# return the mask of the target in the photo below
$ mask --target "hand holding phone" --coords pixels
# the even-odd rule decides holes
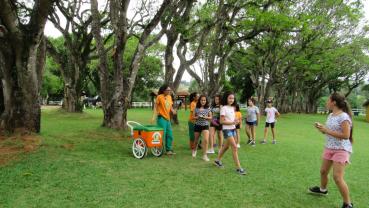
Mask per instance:
[[[315,127],[321,127],[322,126],[319,122],[315,122]]]
[[[318,122],[315,122],[315,126],[321,133],[325,134],[326,133],[326,129],[323,125]]]

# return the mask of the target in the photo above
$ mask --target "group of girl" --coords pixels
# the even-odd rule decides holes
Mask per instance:
[[[233,159],[235,163],[237,174],[246,175],[246,170],[242,168],[238,156],[239,130],[237,134],[237,126],[241,127],[242,120],[237,105],[234,94],[227,92],[223,97],[215,96],[212,104],[209,104],[206,96],[191,95],[191,113],[189,121],[190,146],[192,150],[192,156],[196,158],[199,138],[201,134],[203,138],[202,147],[204,160],[209,162],[208,153],[214,153],[214,142],[216,133],[218,136],[218,142],[219,152],[217,157],[214,162],[216,166],[223,168],[221,160],[225,152],[231,147]],[[345,168],[349,161],[352,150],[352,145],[353,141],[352,134],[352,116],[350,108],[344,96],[334,92],[328,99],[326,106],[332,112],[328,117],[326,125],[315,123],[315,127],[322,133],[326,135],[326,143],[322,158],[322,163],[320,171],[320,185],[312,187],[307,190],[312,194],[327,195],[328,175],[333,166],[333,172],[334,180],[341,194],[343,201],[342,208],[352,208],[353,204],[350,198],[349,189],[344,179]],[[156,100],[152,122],[157,118],[157,124],[163,127],[164,133],[165,148],[168,155],[174,154],[172,147],[173,138],[170,120],[170,113],[176,114],[170,94],[171,90],[166,84],[159,89],[159,95]],[[255,129],[260,119],[260,113],[258,108],[254,105],[254,101],[250,98],[248,105],[246,122],[247,126],[247,133],[249,137],[249,143],[255,146]],[[268,100],[268,105],[265,111],[267,115],[264,134],[264,139],[261,141],[264,145],[268,126],[272,127],[273,139],[273,144],[276,144],[274,128],[276,116],[279,116],[278,110],[272,107],[272,102]],[[211,147],[208,149],[208,141]]]
[[[232,149],[232,153],[236,168],[236,172],[242,175],[246,175],[246,171],[241,166],[238,157],[237,142],[239,142],[239,137],[236,128],[240,128],[240,124],[242,123],[242,118],[236,113],[237,105],[234,94],[230,92],[226,92],[222,98],[219,95],[215,96],[213,101],[210,105],[207,96],[203,95],[200,96],[196,93],[191,94],[190,97],[191,102],[190,109],[189,128],[190,146],[192,150],[192,157],[196,157],[199,144],[199,139],[201,135],[203,137],[201,145],[203,155],[202,158],[205,161],[209,161],[207,154],[215,153],[214,149],[215,139],[216,133],[218,137],[218,142],[217,144],[219,148],[218,156],[214,163],[219,167],[223,167],[221,160],[225,152],[230,148]],[[210,143],[210,147],[208,150],[208,143]]]
[[[203,160],[209,161],[207,154],[214,154],[215,152],[214,147],[218,146],[219,153],[223,146],[224,130],[224,125],[221,121],[221,109],[229,104],[224,96],[222,100],[220,95],[216,95],[213,99],[212,103],[210,104],[207,97],[204,95],[199,96],[196,92],[190,95],[190,115],[188,123],[189,128],[190,147],[192,150],[192,156],[196,157],[198,148],[203,148]],[[255,147],[256,127],[258,125],[260,118],[259,108],[254,104],[255,100],[251,97],[248,102],[246,121],[246,133],[249,139],[247,143]],[[261,144],[266,144],[266,138],[269,126],[271,126],[273,138],[272,143],[276,145],[275,134],[275,126],[276,118],[280,115],[276,108],[273,107],[271,100],[268,100],[266,109],[265,110],[267,118],[264,133],[264,138],[261,142]],[[240,143],[241,139],[240,134],[240,129],[242,129],[242,114],[239,106],[234,99],[234,104],[231,104],[235,113],[235,119],[237,123],[235,126],[235,132],[234,139],[236,143],[236,147],[240,149]],[[200,146],[199,141],[201,135],[203,139]],[[215,143],[216,139],[216,135],[218,139],[217,143]]]
[[[248,106],[246,110],[247,111],[246,124],[246,133],[249,139],[247,143],[253,146],[253,148],[256,144],[256,128],[260,120],[260,113],[259,108],[255,105],[255,101],[253,98],[249,98],[251,99],[248,99]],[[269,99],[266,101],[267,105],[265,109],[266,119],[264,131],[264,135],[263,140],[259,143],[263,144],[267,144],[266,140],[268,131],[269,126],[270,127],[272,132],[272,144],[276,144],[275,128],[276,118],[280,116],[280,114],[276,108],[272,106],[272,100]]]

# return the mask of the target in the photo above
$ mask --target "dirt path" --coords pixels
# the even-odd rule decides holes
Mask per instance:
[[[0,135],[0,166],[4,166],[10,162],[18,159],[19,155],[23,153],[26,153],[36,151],[41,144],[41,138],[37,135],[31,134],[21,130],[16,130],[18,131],[15,131],[14,135],[10,136]]]

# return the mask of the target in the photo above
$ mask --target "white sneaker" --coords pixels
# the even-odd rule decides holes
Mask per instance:
[[[237,148],[240,148],[240,144],[237,144]]]
[[[202,158],[204,161],[209,162],[210,161],[207,155],[204,155]]]
[[[215,153],[214,149],[209,149],[208,151],[207,149],[207,154],[214,154]]]
[[[192,157],[196,157],[197,151],[196,150],[192,150]]]

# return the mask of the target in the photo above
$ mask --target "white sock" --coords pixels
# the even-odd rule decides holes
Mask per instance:
[[[326,192],[327,190],[328,189],[324,189],[320,188],[321,193],[322,192]]]

